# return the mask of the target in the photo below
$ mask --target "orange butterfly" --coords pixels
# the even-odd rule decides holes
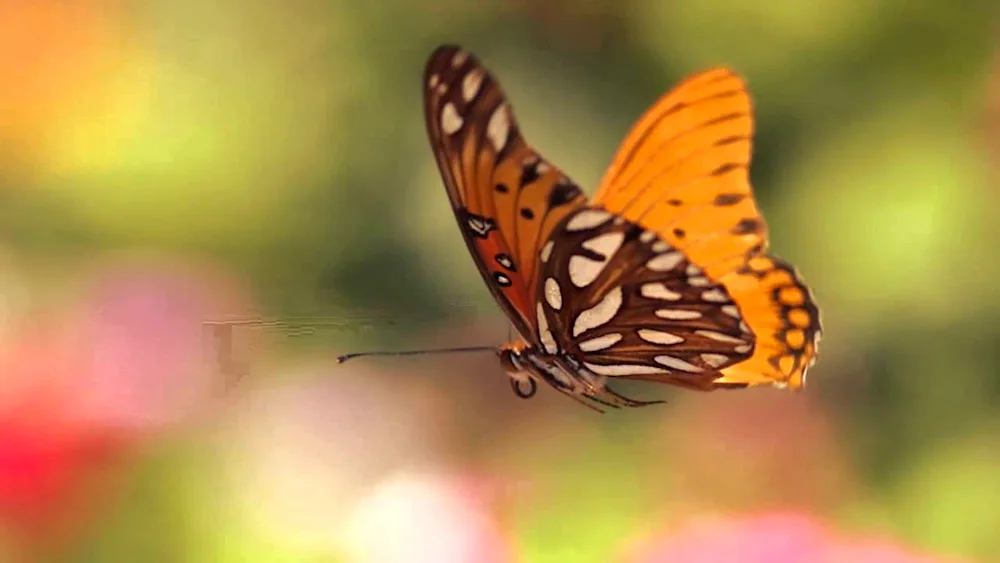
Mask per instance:
[[[579,187],[526,143],[499,84],[472,55],[454,46],[442,46],[433,53],[424,71],[425,115],[430,141],[462,235],[487,285],[521,337],[496,351],[519,397],[533,396],[538,379],[592,407],[585,399],[613,407],[645,405],[661,401],[637,401],[618,394],[608,385],[612,379],[641,379],[703,390],[763,384],[800,388],[814,359],[821,330],[818,309],[809,291],[790,265],[766,253],[766,225],[754,202],[748,178],[752,131],[751,103],[742,79],[724,68],[691,77],[655,103],[629,133],[593,199],[588,202]]]

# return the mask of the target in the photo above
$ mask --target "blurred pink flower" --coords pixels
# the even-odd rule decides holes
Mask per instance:
[[[676,407],[665,412],[661,427],[649,441],[650,479],[656,486],[650,490],[664,491],[662,501],[671,513],[675,513],[679,505],[687,505],[693,510],[711,509],[746,510],[795,506],[820,511],[834,510],[855,493],[855,479],[847,456],[840,444],[834,424],[822,405],[807,395],[761,389],[735,393],[715,393],[709,398],[700,394],[680,396]],[[674,487],[662,487],[665,481],[673,483]]]
[[[142,268],[101,274],[93,288],[77,306],[44,318],[31,319],[30,326],[14,329],[0,350],[0,524],[27,546],[53,543],[54,538],[69,534],[106,503],[108,480],[145,436],[195,412],[199,397],[207,398],[207,368],[202,362],[202,319],[207,311],[208,291],[197,286],[195,278]]]
[[[916,554],[888,541],[871,539],[855,539],[842,536],[811,517],[802,514],[777,512],[745,517],[693,520],[637,549],[624,560],[630,563],[731,563],[737,561],[741,563],[944,563],[945,559]]]
[[[256,536],[294,552],[323,553],[361,563],[369,561],[384,563],[413,561],[505,563],[512,557],[498,514],[493,482],[474,471],[446,469],[455,458],[440,399],[395,371],[382,370],[378,364],[359,362],[342,366],[320,361],[303,363],[269,379],[280,384],[241,387],[241,401],[232,408],[218,439],[230,476],[235,518],[247,518]]]

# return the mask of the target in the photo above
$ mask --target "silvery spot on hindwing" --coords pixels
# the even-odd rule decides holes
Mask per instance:
[[[602,376],[647,376],[684,374],[696,377],[708,377],[727,366],[746,359],[753,353],[755,339],[725,287],[709,278],[703,270],[659,236],[600,208],[585,208],[568,215],[542,247],[537,289],[539,322],[544,324],[551,346],[583,363],[589,371]]]

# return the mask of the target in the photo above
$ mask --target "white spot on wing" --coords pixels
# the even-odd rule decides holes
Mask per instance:
[[[596,374],[606,376],[621,376],[651,374],[661,374],[668,373],[666,370],[652,366],[637,364],[623,364],[603,365],[584,362],[585,367]]]
[[[712,284],[709,279],[703,276],[696,276],[694,277],[690,277],[687,279],[687,283],[692,286],[697,287],[704,287]]]
[[[583,242],[582,246],[587,249],[604,255],[606,262],[619,249],[624,240],[624,233],[620,232],[614,232],[601,235]]]
[[[726,305],[721,308],[722,312],[727,315],[731,317],[739,319],[741,316],[738,307],[734,305]]]
[[[718,367],[728,362],[729,358],[725,355],[708,353],[702,353],[701,356],[702,360],[707,364],[712,367]]]
[[[468,57],[468,53],[461,51],[457,51],[453,56],[451,63],[453,67],[458,67],[462,65],[466,61]]]
[[[509,108],[505,103],[498,106],[494,111],[489,120],[487,127],[487,136],[493,146],[495,151],[499,153],[503,149],[507,142],[510,131],[510,125]]]
[[[560,288],[558,282],[554,278],[550,277],[544,281],[544,291],[546,302],[555,310],[561,310],[562,304],[562,297]]]
[[[750,351],[752,347],[750,344],[744,344],[746,345],[742,345],[734,347],[734,351],[741,354],[744,354]]]
[[[661,355],[654,358],[656,362],[673,369],[685,371],[691,373],[697,373],[703,371],[701,368],[685,361],[679,358],[667,355]]]
[[[587,340],[579,343],[580,350],[584,352],[591,352],[603,350],[609,348],[621,340],[624,337],[618,333],[613,333]]]
[[[581,243],[584,248],[600,254],[605,258],[601,260],[594,260],[581,255],[575,255],[571,257],[568,266],[571,282],[578,287],[586,287],[598,277],[610,259],[620,247],[624,240],[624,232],[613,232],[604,234]]]
[[[440,81],[440,75],[434,74],[429,77],[428,83],[428,87],[433,90],[437,87]]]
[[[474,68],[465,75],[462,84],[462,94],[463,98],[466,102],[470,102],[477,94],[482,84],[484,76],[483,70],[479,68]]]
[[[701,269],[697,266],[693,264],[689,264],[686,270],[686,274],[690,277],[697,276],[701,275],[702,273]]]
[[[611,219],[612,215],[607,211],[595,209],[588,209],[580,212],[573,216],[566,224],[565,230],[570,232],[591,229],[603,224]]]
[[[690,320],[702,318],[702,314],[698,311],[695,311],[679,309],[659,309],[654,312],[657,317],[669,320]]]
[[[573,331],[573,336],[576,337],[588,330],[594,328],[604,325],[614,317],[622,306],[623,292],[620,286],[613,289],[598,303],[592,308],[584,311],[579,314],[574,322]]]
[[[568,262],[568,269],[571,282],[578,287],[584,287],[591,283],[598,276],[604,265],[604,262],[595,261],[579,255],[573,255]]]
[[[640,338],[645,341],[653,344],[666,345],[676,344],[684,341],[684,338],[667,332],[649,329],[640,329],[636,332]]]
[[[707,330],[696,330],[695,333],[708,338],[719,342],[737,344],[746,344],[746,342],[740,339],[719,332]]]
[[[543,247],[540,253],[540,259],[542,263],[546,263],[550,256],[554,246],[554,240],[549,240]]]
[[[539,330],[539,339],[547,353],[552,354],[556,354],[558,351],[558,347],[550,330],[549,329],[546,317],[541,303],[539,302],[536,309],[538,332]]]
[[[657,252],[657,253],[669,251],[672,248],[670,244],[664,241],[658,241],[653,244],[651,248],[653,252]]]
[[[653,271],[662,272],[670,271],[683,261],[683,255],[678,252],[669,252],[657,256],[649,260],[646,265],[647,268]]]
[[[448,135],[454,134],[456,132],[463,126],[463,120],[459,115],[453,103],[449,102],[443,106],[440,118],[442,131]]]
[[[647,298],[671,301],[676,301],[682,299],[682,294],[668,289],[664,283],[654,282],[643,284],[640,288],[640,293],[642,296]]]
[[[647,243],[651,242],[656,239],[657,235],[654,231],[647,230],[640,235],[639,240],[643,243]]]
[[[726,294],[719,289],[714,289],[703,292],[701,296],[702,300],[707,302],[724,303],[730,301]]]

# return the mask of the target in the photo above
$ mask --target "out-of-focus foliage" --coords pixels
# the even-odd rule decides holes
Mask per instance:
[[[198,561],[726,561],[733,541],[767,561],[917,561],[915,552],[978,561],[1000,561],[1000,362],[999,223],[1000,77],[995,3],[872,0],[774,1],[551,0],[383,2],[226,0],[0,1],[0,557],[11,559]],[[427,55],[440,43],[459,43],[477,53],[501,79],[530,142],[585,186],[594,186],[627,128],[654,99],[686,75],[719,64],[746,76],[756,101],[757,139],[752,177],[778,253],[797,264],[822,304],[826,334],[805,394],[753,391],[706,395],[646,387],[670,400],[666,406],[599,416],[545,390],[527,403],[512,396],[494,358],[487,354],[334,364],[336,353],[357,349],[501,343],[507,331],[461,242],[422,129],[421,73]],[[256,325],[234,326],[228,343],[201,321],[234,318],[319,318],[303,338]],[[218,358],[244,375],[235,387],[222,383]]]

